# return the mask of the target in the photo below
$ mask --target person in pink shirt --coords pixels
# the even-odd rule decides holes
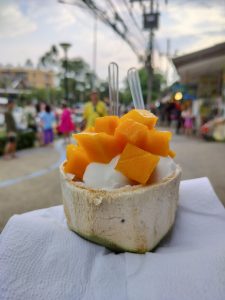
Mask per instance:
[[[193,117],[191,108],[188,108],[187,110],[183,112],[184,124],[185,134],[189,136],[190,135],[192,135],[193,129]]]
[[[66,102],[64,102],[63,101],[62,106],[63,111],[60,119],[59,130],[64,136],[65,142],[66,143],[70,143],[70,135],[75,129],[75,127],[72,121],[71,115],[71,111],[70,110],[67,106]]]

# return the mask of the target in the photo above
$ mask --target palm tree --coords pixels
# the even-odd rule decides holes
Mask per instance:
[[[25,63],[25,67],[30,68],[34,67],[33,66],[33,61],[32,63],[31,59],[27,58],[29,59],[26,59]]]
[[[45,53],[39,60],[39,66],[49,69],[56,69],[54,68],[58,67],[59,61],[59,54],[57,46],[53,45],[52,45],[50,50]]]

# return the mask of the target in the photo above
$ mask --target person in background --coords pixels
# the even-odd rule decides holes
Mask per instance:
[[[175,112],[176,128],[176,134],[179,134],[180,132],[180,130],[182,126],[182,119],[181,112],[182,114],[181,107],[181,106],[179,102],[176,102],[175,105]]]
[[[98,94],[97,91],[92,91],[90,95],[90,101],[86,103],[86,104],[84,108],[84,113],[83,115],[85,124],[82,126],[87,128],[93,126],[97,117],[102,117],[107,115],[107,110],[106,106],[104,102],[99,100]]]
[[[193,117],[191,108],[188,108],[187,110],[183,112],[184,124],[184,128],[186,136],[187,135],[192,135],[193,127]]]
[[[38,143],[41,147],[43,144],[43,135],[42,130],[41,113],[41,108],[39,103],[38,102],[35,106],[36,110],[35,122],[36,126],[36,138],[38,142]]]
[[[32,103],[28,101],[28,102],[24,109],[24,113],[26,118],[27,128],[32,130],[32,131],[36,132],[35,115],[36,112],[35,107]]]
[[[45,107],[45,111],[40,113],[40,117],[42,125],[44,138],[44,145],[52,144],[54,139],[53,126],[55,122],[55,118],[53,112],[52,114],[50,105],[47,104]]]
[[[16,153],[16,141],[17,131],[15,119],[14,120],[13,113],[14,104],[13,100],[10,99],[8,102],[7,106],[7,110],[5,113],[5,120],[7,136],[7,141],[4,152],[4,157],[5,159],[9,159],[10,157],[15,158],[16,156],[15,151]]]
[[[160,126],[164,126],[165,124],[166,117],[165,106],[166,106],[165,103],[160,102],[159,109],[158,107],[159,111],[159,118]]]
[[[67,104],[68,103],[64,102],[62,104],[62,112],[60,120],[59,129],[60,132],[64,135],[64,139],[65,143],[70,143],[70,135],[75,129],[75,127],[72,121],[71,115],[71,111],[70,110],[67,106]]]

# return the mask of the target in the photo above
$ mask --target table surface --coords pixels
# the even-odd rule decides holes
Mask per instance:
[[[152,299],[156,300],[191,299],[209,299],[224,300],[225,288],[225,214],[224,208],[215,194],[207,178],[200,178],[181,182],[179,204],[174,227],[171,233],[158,247],[155,252],[142,255],[127,253],[116,254],[100,246],[84,240],[68,229],[62,206],[53,207],[13,216],[6,225],[0,237],[0,300],[37,299],[69,299]]]

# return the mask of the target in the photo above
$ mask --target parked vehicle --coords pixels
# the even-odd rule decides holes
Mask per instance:
[[[4,127],[4,124],[5,120],[4,113],[7,102],[8,104],[8,99],[4,97],[0,97],[0,127]]]
[[[204,138],[208,140],[223,141],[225,141],[225,117],[218,117],[211,120],[209,121],[202,126],[200,131],[203,137]]]
[[[23,130],[27,129],[27,122],[26,117],[24,111],[25,110],[21,107],[17,106],[13,109],[13,115],[15,119],[16,125],[19,130]]]
[[[3,127],[4,125],[5,119],[4,114],[0,112],[0,127]]]
[[[73,111],[72,112],[72,117],[73,121],[76,125],[76,130],[79,131],[80,131],[81,127],[82,127],[83,119],[84,104],[82,103],[78,103],[75,107]]]

